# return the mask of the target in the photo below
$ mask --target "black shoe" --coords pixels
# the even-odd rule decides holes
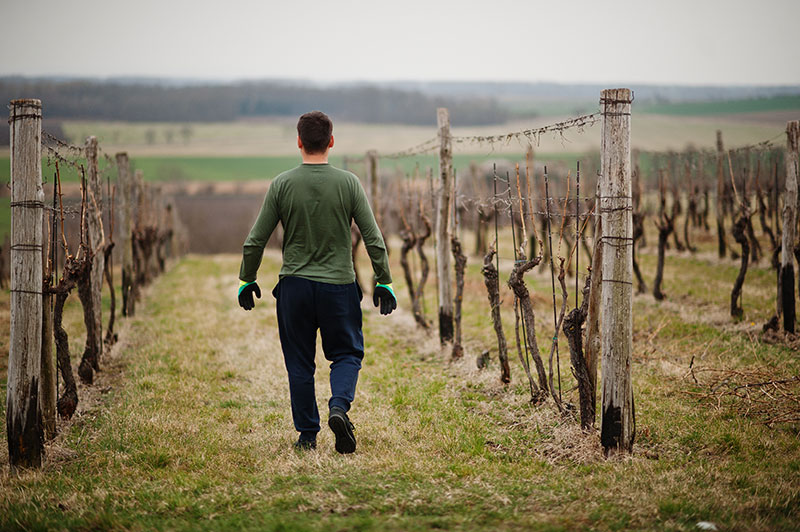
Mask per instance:
[[[316,449],[316,440],[299,440],[294,443],[294,449],[297,451],[303,451],[312,450]]]
[[[353,453],[356,449],[356,440],[353,432],[354,428],[347,415],[341,408],[333,407],[330,411],[328,422],[329,427],[333,432],[335,436],[335,447],[336,451],[342,454],[346,454]]]

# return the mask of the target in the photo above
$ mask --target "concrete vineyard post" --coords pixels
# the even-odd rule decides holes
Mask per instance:
[[[440,143],[439,159],[440,187],[435,221],[437,240],[437,262],[439,313],[439,331],[441,344],[453,342],[454,331],[453,326],[453,300],[451,283],[450,262],[451,246],[449,230],[451,182],[453,172],[452,157],[452,141],[450,133],[449,111],[445,108],[437,108],[437,114],[438,134]]]
[[[795,298],[794,247],[796,236],[798,201],[798,172],[800,165],[798,159],[798,144],[800,140],[800,121],[789,121],[787,125],[786,177],[783,216],[782,251],[778,282],[779,315],[783,315],[783,329],[794,334],[796,317]]]
[[[42,340],[42,310],[43,272],[42,255],[43,243],[42,212],[44,201],[41,172],[41,102],[37,99],[11,100],[9,123],[10,127],[11,211],[10,336],[7,389],[6,418],[9,461],[12,468],[41,467],[44,454],[42,417],[38,399]]]
[[[602,216],[602,245],[603,251],[601,277],[602,287],[602,419],[601,442],[606,452],[631,452],[634,438],[633,398],[631,377],[632,339],[632,223],[630,150],[631,90],[623,88],[602,90],[601,97],[603,119],[601,157],[601,181],[598,213]]]

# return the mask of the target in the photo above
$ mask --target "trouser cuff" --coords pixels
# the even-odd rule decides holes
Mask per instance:
[[[317,433],[318,432],[301,432],[299,438],[300,441],[316,441]]]
[[[349,411],[350,407],[350,403],[344,399],[336,397],[332,397],[329,402],[329,408],[337,407],[344,411],[345,413]]]

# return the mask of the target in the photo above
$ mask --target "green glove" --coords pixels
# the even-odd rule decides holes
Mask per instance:
[[[383,315],[389,315],[397,306],[397,300],[391,284],[386,285],[378,283],[373,292],[373,303],[376,308],[380,303],[380,313]]]
[[[261,292],[259,287],[255,281],[251,282],[240,281],[238,293],[238,300],[240,305],[243,309],[248,311],[254,308],[254,301],[253,294],[255,293],[256,297],[260,299],[261,295]]]

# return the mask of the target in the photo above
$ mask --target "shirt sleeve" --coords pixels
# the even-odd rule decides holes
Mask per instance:
[[[239,280],[247,282],[256,281],[258,269],[261,263],[265,246],[280,219],[277,198],[277,188],[274,181],[270,185],[257,218],[243,246],[243,257],[240,269]]]
[[[371,261],[376,281],[381,284],[388,284],[392,283],[388,260],[388,255],[383,237],[370,207],[365,193],[358,179],[354,177],[354,201],[353,218],[360,231],[367,251]]]

